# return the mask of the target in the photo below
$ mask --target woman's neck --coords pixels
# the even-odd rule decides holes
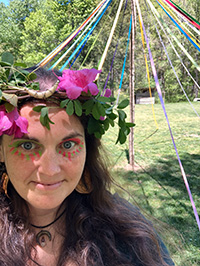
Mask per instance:
[[[29,206],[30,214],[30,220],[31,224],[38,226],[45,226],[51,223],[63,212],[64,208],[60,207],[60,206],[56,208],[52,209],[37,209]]]

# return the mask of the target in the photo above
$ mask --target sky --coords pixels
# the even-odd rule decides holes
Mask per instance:
[[[0,0],[0,2],[2,2],[6,5],[10,4],[9,3],[9,0]]]

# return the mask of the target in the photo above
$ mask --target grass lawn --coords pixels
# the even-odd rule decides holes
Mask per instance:
[[[164,241],[167,246],[176,265],[181,266],[195,266],[200,265],[200,233],[194,216],[193,211],[181,173],[179,165],[170,135],[167,123],[162,108],[160,104],[154,105],[156,118],[159,128],[157,131],[153,117],[151,105],[136,105],[135,112],[134,146],[135,156],[135,172],[128,170],[128,163],[125,150],[128,149],[128,143],[114,146],[113,144],[117,136],[117,131],[115,128],[110,130],[108,134],[103,138],[103,142],[106,149],[111,160],[111,171],[116,181],[121,185],[122,189],[117,186],[113,187],[113,191],[118,193],[134,204],[138,204],[146,216],[161,228],[161,234]],[[189,103],[175,103],[165,105],[175,141],[190,187],[199,216],[200,214],[200,119],[194,112]],[[200,103],[197,102],[192,104],[200,115]]]

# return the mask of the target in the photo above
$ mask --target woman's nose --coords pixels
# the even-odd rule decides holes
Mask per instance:
[[[61,164],[60,157],[59,159],[60,155],[54,150],[47,150],[43,152],[40,158],[37,162],[38,166],[38,171],[43,174],[49,176],[53,176],[57,174],[61,171],[60,162]]]

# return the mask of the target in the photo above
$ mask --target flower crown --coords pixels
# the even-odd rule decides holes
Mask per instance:
[[[27,131],[28,125],[28,121],[18,113],[17,107],[21,100],[28,97],[33,97],[39,99],[45,99],[54,97],[59,100],[61,108],[65,108],[68,115],[73,115],[82,116],[84,113],[88,118],[88,123],[87,130],[89,134],[94,134],[96,138],[101,138],[104,133],[108,130],[110,126],[114,127],[116,120],[119,127],[119,131],[117,140],[121,145],[125,142],[127,137],[130,132],[130,127],[134,127],[134,123],[127,123],[126,120],[127,116],[123,109],[128,106],[129,102],[127,98],[117,105],[115,103],[116,99],[111,96],[111,92],[108,88],[102,96],[95,82],[96,75],[102,72],[95,69],[71,70],[68,69],[63,71],[62,76],[58,76],[59,81],[49,90],[45,91],[39,91],[39,83],[34,81],[38,76],[33,72],[30,73],[25,70],[18,70],[17,67],[21,67],[25,68],[26,64],[14,63],[13,56],[7,52],[2,54],[2,59],[0,63],[0,136],[4,134],[13,135],[16,137],[22,137]],[[33,108],[33,110],[40,113],[40,121],[42,125],[49,129],[53,122],[49,119],[48,114],[50,107],[42,104]]]

